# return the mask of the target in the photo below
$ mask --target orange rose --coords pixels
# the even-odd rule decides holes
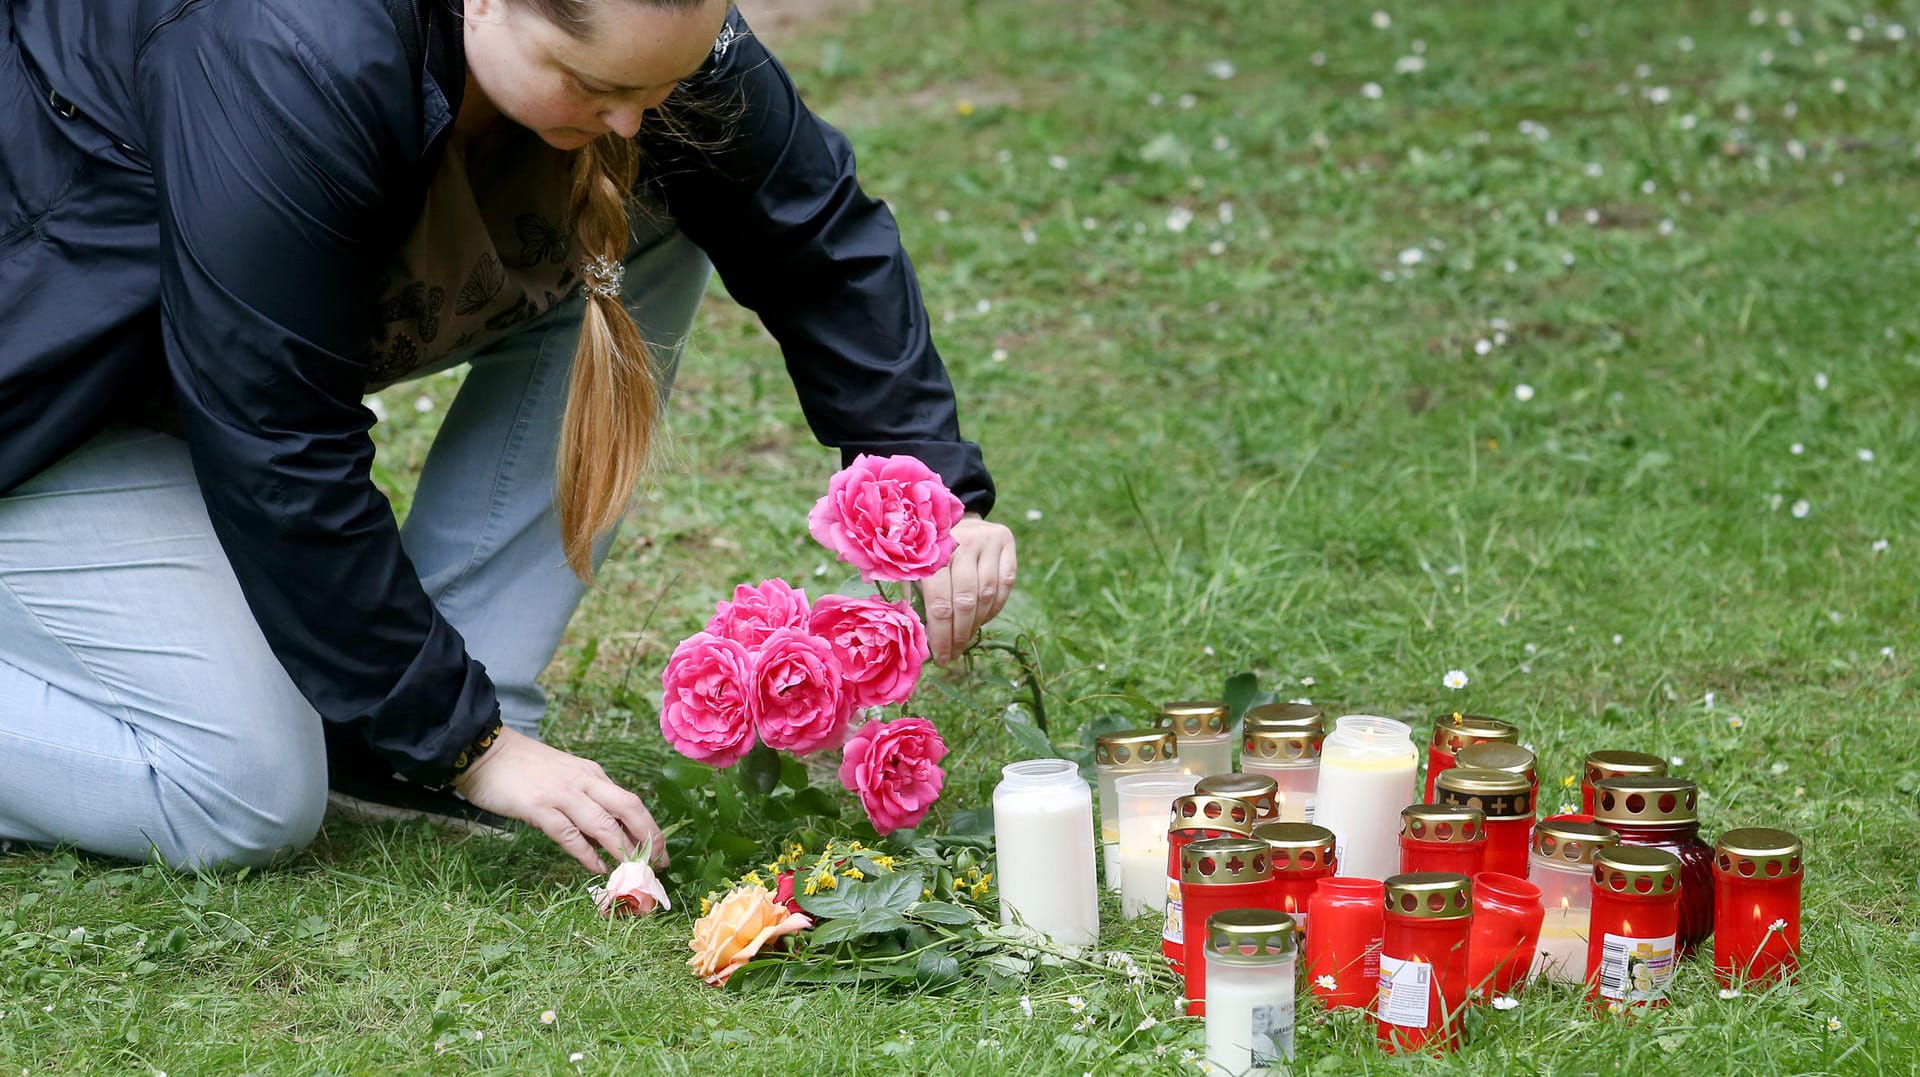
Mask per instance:
[[[760,885],[743,885],[712,906],[710,911],[696,922],[689,945],[694,954],[687,964],[711,985],[724,984],[735,970],[753,958],[772,941],[813,926],[812,920],[802,913],[792,912],[774,900],[773,894]]]

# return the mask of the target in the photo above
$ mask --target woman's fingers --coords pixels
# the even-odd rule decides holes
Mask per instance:
[[[584,831],[569,814],[557,807],[548,807],[535,812],[529,821],[544,833],[591,872],[602,873],[607,869]]]
[[[980,621],[980,595],[979,552],[977,546],[960,549],[949,564],[951,575],[951,627],[946,640],[946,650],[939,658],[944,665],[965,649]]]
[[[598,806],[613,817],[634,844],[623,856],[636,855],[639,850],[650,847],[652,851],[651,864],[656,868],[666,868],[668,861],[660,829],[640,798],[609,780],[605,780],[589,785],[588,795]]]
[[[1017,559],[1016,548],[1009,531],[1008,539],[1001,547],[996,568],[997,586],[994,605],[981,622],[990,621],[1002,611],[1009,599],[1017,578]]]

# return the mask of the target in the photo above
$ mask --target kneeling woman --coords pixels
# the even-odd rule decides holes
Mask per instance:
[[[636,485],[684,340],[712,267],[778,339],[814,434],[843,453],[915,454],[941,474],[970,510],[952,566],[928,585],[930,643],[943,661],[1003,605],[1015,573],[1012,535],[983,519],[994,493],[977,446],[961,439],[952,393],[891,216],[857,187],[846,141],[807,112],[784,73],[720,0],[6,0],[0,3],[0,657],[0,837],[192,866],[263,863],[313,837],[333,785],[377,801],[417,800],[508,816],[541,829],[590,869],[658,834],[643,804],[595,764],[538,741],[544,698],[536,685]],[[461,364],[470,368],[429,454],[404,528],[373,483],[368,391]]]

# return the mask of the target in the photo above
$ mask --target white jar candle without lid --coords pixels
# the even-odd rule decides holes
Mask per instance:
[[[996,883],[1000,892],[1002,925],[1021,922],[1038,931],[1058,945],[1092,946],[1098,938],[1098,907],[1092,793],[1071,760],[1032,760],[1007,765],[993,796],[996,837]]]
[[[1295,927],[1288,916],[1269,910],[1235,909],[1209,916],[1203,952],[1206,964],[1205,1013],[1206,1062],[1217,1071],[1237,1075],[1284,1066],[1292,1060],[1296,980]]]
[[[1401,810],[1414,801],[1419,754],[1404,723],[1377,716],[1353,715],[1340,717],[1324,742],[1318,783],[1315,822],[1335,832],[1339,875],[1381,879],[1398,873],[1400,855],[1398,837]]]
[[[1587,977],[1592,896],[1592,854],[1598,849],[1618,843],[1618,834],[1609,828],[1586,821],[1584,817],[1553,816],[1536,824],[1528,866],[1528,879],[1540,889],[1545,912],[1535,960],[1529,971],[1530,977],[1544,977],[1550,981],[1573,984],[1584,983]]]
[[[1125,775],[1115,781],[1119,815],[1122,917],[1130,919],[1145,915],[1164,916],[1168,895],[1168,827],[1173,799],[1192,793],[1198,780],[1193,774],[1178,773]]]
[[[1104,880],[1107,890],[1120,890],[1119,809],[1114,784],[1119,777],[1143,773],[1167,773],[1179,770],[1175,735],[1171,731],[1159,729],[1133,729],[1098,735],[1095,742],[1095,760]]]

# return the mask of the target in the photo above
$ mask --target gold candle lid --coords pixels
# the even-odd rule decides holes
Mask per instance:
[[[1692,780],[1652,775],[1632,775],[1606,779],[1595,784],[1594,822],[1607,826],[1634,826],[1679,827],[1698,822],[1698,789]]]
[[[1177,758],[1177,740],[1170,731],[1156,728],[1119,731],[1096,736],[1095,745],[1095,762],[1102,766],[1136,766],[1156,763]]]
[[[1518,741],[1519,729],[1508,723],[1486,716],[1452,712],[1436,718],[1431,745],[1450,755],[1469,745],[1493,741]]]
[[[1657,756],[1642,752],[1621,750],[1602,750],[1589,753],[1584,762],[1585,779],[1589,785],[1610,778],[1631,775],[1665,775],[1667,771],[1667,762]]]
[[[1236,908],[1214,913],[1207,918],[1204,947],[1214,959],[1233,964],[1264,964],[1294,953],[1298,931],[1296,920],[1288,914],[1268,909]]]
[[[1467,844],[1487,841],[1484,812],[1476,808],[1451,804],[1413,804],[1401,810],[1401,833],[1418,841],[1449,844]]]
[[[1278,815],[1277,797],[1278,787],[1274,779],[1265,775],[1236,772],[1203,777],[1196,785],[1196,792],[1235,798],[1253,805],[1257,820],[1269,820]]]
[[[1723,833],[1716,843],[1715,856],[1716,868],[1723,873],[1749,879],[1768,880],[1798,877],[1803,873],[1803,843],[1793,834],[1783,830],[1764,828],[1740,828]]]
[[[1243,728],[1250,730],[1283,730],[1289,732],[1311,732],[1316,738],[1324,728],[1325,716],[1321,708],[1310,704],[1286,703],[1268,703],[1249,708],[1243,716]]]
[[[1309,871],[1333,864],[1337,839],[1331,830],[1322,826],[1300,822],[1266,822],[1254,826],[1251,836],[1266,843],[1270,850],[1273,870],[1281,872],[1300,872]]]
[[[1465,768],[1474,767],[1506,771],[1532,777],[1536,771],[1536,755],[1532,750],[1516,743],[1495,741],[1490,741],[1466,746],[1454,755],[1456,767]]]
[[[1212,701],[1179,701],[1162,704],[1156,721],[1160,728],[1172,730],[1179,737],[1200,737],[1225,736],[1228,732],[1228,709],[1224,703]]]
[[[1181,850],[1181,885],[1221,885],[1265,881],[1271,878],[1269,849],[1266,841],[1238,836],[1195,840]]]
[[[1394,875],[1385,880],[1383,908],[1386,912],[1410,917],[1428,919],[1460,919],[1472,916],[1472,888],[1470,878],[1464,874],[1445,872],[1421,872]]]
[[[1252,805],[1243,800],[1231,797],[1196,793],[1177,797],[1173,800],[1169,827],[1170,831],[1215,830],[1234,835],[1250,836],[1255,819],[1255,812]]]
[[[1597,889],[1616,894],[1645,897],[1664,897],[1675,893],[1681,885],[1681,861],[1671,853],[1650,847],[1619,845],[1597,849],[1592,858],[1594,883]]]
[[[1590,866],[1595,851],[1600,848],[1619,844],[1617,832],[1598,824],[1556,816],[1537,823],[1534,830],[1533,853],[1540,858],[1556,864],[1585,868]]]
[[[1529,818],[1534,814],[1530,784],[1525,776],[1508,771],[1457,767],[1442,772],[1435,783],[1435,803],[1481,809],[1487,820]]]

